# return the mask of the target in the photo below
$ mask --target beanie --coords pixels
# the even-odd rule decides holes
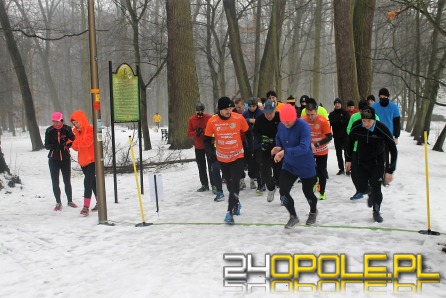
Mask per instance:
[[[373,107],[365,107],[361,112],[361,119],[371,119],[375,120],[375,111]]]
[[[62,121],[63,119],[63,114],[60,112],[54,112],[51,117],[51,120],[54,121]]]
[[[307,95],[302,95],[300,99],[300,103],[302,104],[302,102],[307,102],[309,98]]]
[[[282,122],[289,121],[289,122],[296,121],[297,115],[295,107],[287,104],[280,110],[280,119]]]
[[[221,110],[226,109],[231,107],[235,107],[234,103],[232,101],[229,97],[223,96],[225,97],[221,97],[218,101],[218,110]]]
[[[358,104],[359,111],[360,110],[362,110],[366,108],[367,106],[368,108],[368,104],[366,100],[362,99],[361,99]]]
[[[295,103],[296,100],[295,99],[293,96],[294,95],[290,95],[287,99],[287,103]]]
[[[336,98],[334,101],[334,104],[338,103],[342,104],[342,100],[340,98]]]
[[[195,106],[195,111],[204,111],[205,109],[205,107],[203,103],[199,102],[197,102]]]
[[[353,100],[349,100],[347,103],[347,105],[348,107],[353,106],[354,108],[355,104]]]
[[[379,96],[382,96],[380,95],[388,97],[390,96],[390,94],[387,88],[381,88],[379,91]]]

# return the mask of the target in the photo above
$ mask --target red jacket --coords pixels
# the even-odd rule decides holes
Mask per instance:
[[[203,149],[205,148],[204,143],[204,134],[208,120],[212,117],[211,115],[203,113],[203,117],[198,117],[196,114],[190,117],[188,121],[188,137],[194,139],[194,143],[195,149]],[[202,132],[200,136],[198,138],[196,135],[196,131],[198,128],[202,128]]]
[[[71,123],[74,120],[81,124],[79,132],[74,126],[73,131],[76,137],[72,144],[72,149],[78,152],[78,162],[81,167],[84,167],[95,161],[94,148],[94,141],[93,126],[89,122],[84,112],[78,110],[73,112],[70,118]]]

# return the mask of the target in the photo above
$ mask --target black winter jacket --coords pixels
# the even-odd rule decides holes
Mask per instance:
[[[330,126],[332,127],[333,137],[337,139],[343,139],[347,137],[347,133],[346,131],[349,121],[350,117],[349,112],[342,108],[340,109],[336,109],[331,112],[330,113],[328,117],[329,117]]]
[[[357,159],[353,162],[363,163],[361,162],[367,163],[379,160],[380,155],[384,155],[386,152],[386,145],[391,155],[390,164],[386,164],[386,172],[391,174],[396,170],[397,154],[397,147],[393,138],[388,128],[382,122],[375,120],[375,124],[370,130],[363,127],[362,120],[358,120],[353,123],[349,138],[349,144],[346,153],[346,161],[351,162],[355,142],[358,141],[356,153]]]
[[[55,160],[63,160],[70,159],[70,153],[69,148],[74,140],[75,136],[70,126],[63,124],[63,126],[59,129],[54,128],[54,126],[51,126],[46,129],[45,136],[45,143],[44,145],[47,150],[49,150],[48,158]]]

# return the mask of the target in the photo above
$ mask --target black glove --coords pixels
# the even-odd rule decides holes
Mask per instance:
[[[203,128],[200,127],[196,129],[196,136],[199,137],[203,134]]]
[[[261,147],[262,151],[267,151],[273,148],[274,143],[274,139],[267,137],[269,136],[262,135],[261,142]]]

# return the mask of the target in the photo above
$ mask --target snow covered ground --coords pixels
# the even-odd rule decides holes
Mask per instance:
[[[154,202],[150,200],[148,185],[149,169],[145,174],[145,193],[142,197],[146,221],[155,224],[148,227],[134,227],[141,219],[134,173],[118,175],[119,203],[114,204],[113,175],[106,175],[108,220],[116,226],[98,225],[98,216],[94,213],[87,217],[79,216],[80,209],[67,208],[64,194],[62,200],[64,207],[61,212],[52,211],[55,204],[47,162],[47,151],[32,152],[28,133],[20,133],[14,138],[7,132],[2,138],[2,149],[12,172],[20,175],[24,185],[11,189],[3,189],[0,193],[0,297],[263,297],[287,297],[305,291],[313,291],[312,296],[339,296],[356,297],[391,296],[400,297],[403,291],[416,291],[427,297],[446,297],[446,254],[440,250],[446,242],[446,205],[445,194],[446,154],[429,150],[431,230],[442,232],[440,236],[421,235],[416,231],[427,229],[424,147],[416,145],[407,133],[403,133],[398,145],[399,155],[398,165],[391,186],[383,189],[384,199],[382,207],[384,222],[380,224],[373,222],[372,213],[364,200],[353,202],[348,198],[355,193],[349,176],[335,176],[337,169],[334,148],[330,147],[328,167],[330,178],[327,185],[327,201],[319,201],[317,225],[312,227],[303,226],[309,210],[297,183],[292,191],[301,222],[297,228],[287,231],[283,227],[289,218],[285,208],[280,206],[279,193],[271,204],[266,201],[266,194],[256,197],[255,190],[242,190],[240,196],[243,207],[234,227],[222,224],[228,202],[214,203],[212,192],[196,193],[199,186],[198,171],[195,162],[174,165],[161,171],[164,188],[164,199],[157,214]],[[240,287],[224,287],[223,266],[238,266],[223,259],[225,253],[253,254],[257,266],[263,264],[266,254],[316,254],[346,254],[348,272],[364,272],[364,254],[385,254],[388,259],[373,266],[386,266],[393,273],[393,254],[421,254],[423,258],[423,272],[440,272],[440,282],[417,284],[414,274],[409,274],[398,282],[410,283],[413,287],[397,287],[397,283],[323,283],[314,275],[303,276],[299,283],[306,282],[313,285],[297,289],[297,283],[277,284],[276,291],[256,288],[251,294]],[[74,200],[78,205],[82,205],[83,177],[77,164],[73,163],[72,181]],[[162,144],[160,133],[151,131],[153,150],[144,153],[144,157],[157,155],[158,144]],[[116,132],[121,146],[127,146],[129,131],[117,127]],[[181,152],[183,158],[193,158],[193,149]],[[324,269],[332,270],[330,263]]]

